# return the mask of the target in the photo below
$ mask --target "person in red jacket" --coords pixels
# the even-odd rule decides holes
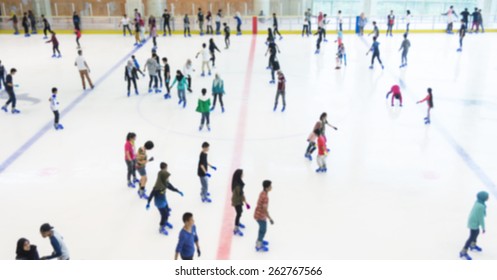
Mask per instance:
[[[318,137],[317,141],[318,147],[318,155],[317,159],[318,167],[319,167],[316,171],[317,173],[322,172],[327,172],[326,162],[325,162],[328,152],[328,150],[326,146],[326,140],[324,136],[320,130],[316,130],[315,133]]]
[[[401,93],[400,88],[398,85],[394,85],[390,88],[392,89],[387,93],[386,97],[388,100],[389,95],[392,94],[393,94],[391,100],[391,105],[393,108],[394,104],[394,100],[397,99],[400,101],[400,107],[402,107],[402,97]]]
[[[51,41],[53,48],[53,53],[52,57],[55,58],[56,56],[56,51],[58,54],[58,58],[62,57],[59,49],[59,43],[56,37],[56,33],[52,31],[51,33],[52,35],[50,40],[46,41],[46,43],[50,43]]]
[[[417,102],[416,104],[418,104],[426,101],[428,106],[427,113],[427,117],[424,118],[425,122],[425,124],[429,124],[431,123],[430,118],[430,112],[433,107],[434,107],[433,102],[432,88],[428,88],[427,91],[428,92],[427,96],[423,99]]]

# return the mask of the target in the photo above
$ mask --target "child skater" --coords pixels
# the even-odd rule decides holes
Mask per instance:
[[[192,214],[188,212],[184,214],[182,219],[184,223],[184,226],[179,235],[179,239],[176,247],[175,258],[176,261],[180,255],[182,260],[193,260],[194,255],[195,251],[195,245],[197,250],[197,256],[200,257],[201,253],[198,236],[194,220]]]
[[[52,87],[52,95],[49,99],[50,105],[51,105],[51,109],[54,115],[54,128],[57,130],[61,130],[65,128],[60,124],[59,123],[60,114],[59,113],[59,103],[57,99],[57,96],[58,90],[55,86],[53,89]]]
[[[459,30],[459,49],[458,47],[457,52],[462,52],[462,50],[463,40],[466,34],[467,27],[464,21],[464,20],[461,19],[461,26]]]
[[[139,95],[137,88],[136,80],[138,80],[137,68],[134,65],[132,60],[128,60],[127,64],[125,67],[125,73],[124,78],[126,82],[127,80],[127,96],[130,97],[131,82],[133,84],[135,91],[135,95]]]
[[[224,28],[225,42],[225,49],[229,49],[230,43],[230,29],[226,22],[224,23],[223,24]]]
[[[316,35],[317,33],[318,37],[316,44],[316,49],[315,54],[319,54],[320,52],[320,46],[323,39],[324,30],[320,27],[318,27],[318,30],[316,34],[314,35]]]
[[[371,66],[368,68],[373,69],[374,65],[374,60],[376,57],[378,61],[383,69],[384,69],[384,67],[380,58],[379,43],[378,41],[377,43],[377,37],[373,37],[373,42],[369,50],[366,54],[367,55],[371,52],[373,53],[371,61]]]
[[[79,29],[75,29],[74,34],[75,32],[76,37],[77,49],[81,49],[81,47],[79,41],[81,37],[81,30]]]
[[[322,135],[325,139],[326,141],[325,129],[326,131],[326,126],[329,126],[335,130],[335,131],[339,129],[338,128],[328,123],[327,118],[327,113],[323,112],[320,116],[319,122],[318,120],[317,124],[316,122],[315,129],[318,128],[321,132]]]
[[[223,101],[223,95],[225,94],[224,85],[224,81],[223,81],[218,73],[216,73],[213,82],[212,89],[212,93],[214,98],[212,107],[211,107],[210,111],[214,111],[216,104],[217,99],[219,98],[219,102],[221,106],[222,112],[223,114],[225,111]]]
[[[386,98],[387,100],[390,94],[393,94],[391,100],[391,105],[393,108],[394,104],[394,100],[397,99],[400,101],[400,107],[402,107],[402,97],[401,93],[400,88],[398,85],[394,85],[390,88],[392,89],[387,93]]]
[[[468,227],[470,230],[470,235],[459,255],[461,259],[462,258],[469,260],[473,259],[467,254],[468,250],[480,252],[483,250],[477,244],[477,238],[480,232],[480,228],[482,229],[482,233],[485,234],[485,227],[486,205],[486,201],[488,201],[489,195],[486,191],[482,191],[477,194],[477,200],[474,205],[471,211],[468,221]]]
[[[430,112],[433,107],[434,107],[433,100],[432,90],[433,89],[429,88],[427,90],[427,96],[423,99],[417,102],[416,104],[418,104],[426,101],[428,106],[427,112],[427,116],[424,118],[425,122],[425,124],[429,124],[431,123],[430,116]]]
[[[269,43],[274,42],[275,38],[274,40],[274,36],[271,28],[266,29],[268,30],[268,36],[266,41],[266,45],[269,45]]]
[[[50,43],[51,41],[53,48],[53,53],[52,58],[58,57],[56,58],[61,58],[61,54],[59,48],[59,43],[56,37],[56,33],[52,31],[51,32],[52,35],[50,40],[46,41],[46,43]],[[57,51],[58,55],[57,57],[56,53]]]
[[[272,189],[272,182],[269,180],[264,180],[262,186],[263,184],[263,189],[260,194],[258,199],[257,206],[254,212],[254,217],[257,222],[259,226],[258,237],[256,243],[256,251],[259,252],[259,251],[266,252],[269,250],[267,246],[270,244],[266,241],[264,239],[267,229],[267,218],[273,226],[274,222],[270,215],[269,216],[268,207],[269,201],[268,194]]]
[[[148,159],[146,151],[150,150],[154,148],[154,143],[151,141],[147,141],[144,145],[138,149],[137,157],[136,159],[137,163],[136,167],[138,172],[141,177],[140,179],[139,186],[138,194],[141,199],[148,199],[148,197],[145,192],[146,192],[145,187],[147,182],[146,163],[151,162],[155,159],[153,157],[149,158]]]
[[[326,140],[322,132],[323,131],[316,130],[318,149],[318,153],[317,160],[318,168],[316,171],[317,173],[322,172],[324,173],[327,172],[326,162],[326,158],[328,153],[328,150],[326,146]]]
[[[198,100],[198,104],[196,110],[197,112],[201,113],[201,120],[199,128],[200,132],[203,128],[205,123],[209,132],[210,130],[210,111],[211,101],[209,97],[207,95],[207,89],[203,88],[201,91],[201,95]]]
[[[201,185],[201,201],[205,203],[211,203],[210,194],[208,190],[208,179],[212,175],[208,172],[210,166],[213,170],[217,170],[217,168],[208,162],[208,153],[211,145],[207,142],[203,142],[201,147],[202,149],[199,157],[197,173],[200,179]]]
[[[170,97],[170,88],[171,72],[170,67],[168,63],[168,59],[165,57],[163,57],[162,60],[164,67],[164,81],[167,91],[166,96],[165,94],[165,99],[169,99]]]
[[[345,48],[343,43],[340,43],[338,46],[338,48],[336,58],[336,65],[335,69],[341,69],[341,66],[344,61],[346,66],[346,59]]]
[[[129,132],[126,137],[125,149],[125,161],[127,168],[127,181],[128,187],[133,188],[135,188],[135,183],[139,183],[140,182],[136,177],[136,155],[135,148],[136,134],[132,132]],[[133,176],[133,181],[132,179]]]
[[[312,161],[312,154],[316,149],[316,144],[321,125],[320,126],[320,122],[318,122],[314,127],[313,131],[312,131],[307,140],[308,142],[308,146],[306,149],[305,157]]]
[[[156,182],[154,187],[151,193],[150,193],[146,207],[147,210],[149,210],[152,198],[154,199],[154,203],[158,210],[161,216],[160,222],[159,233],[164,235],[168,235],[168,230],[167,232],[166,227],[172,229],[173,225],[168,222],[169,213],[170,209],[166,197],[166,189],[176,192],[183,197],[183,193],[173,186],[169,181],[170,174],[167,170],[168,165],[162,161],[160,164],[160,170],[158,173]]]
[[[214,42],[214,40],[212,37],[209,41],[209,49],[211,56],[210,60],[212,61],[212,67],[215,68],[215,59],[216,61],[215,53],[216,49],[220,54],[220,50],[219,49]]]
[[[407,56],[409,49],[411,45],[409,40],[407,38],[408,33],[405,33],[403,36],[404,38],[400,48],[399,51],[402,50],[401,63],[400,68],[407,66]]]
[[[245,204],[248,211],[250,209],[250,205],[246,201],[244,193],[244,188],[245,184],[242,179],[243,177],[243,169],[237,169],[234,173],[232,180],[232,205],[235,209],[236,213],[235,224],[234,232],[233,230],[234,235],[242,236],[245,234],[239,229],[244,229],[245,225],[239,222],[242,215],[243,209],[243,205]]]
[[[178,105],[182,105],[180,104],[183,103],[183,108],[185,108],[187,103],[186,100],[185,91],[188,86],[188,81],[186,77],[184,76],[180,70],[177,70],[175,78],[172,84],[171,83],[171,88],[173,88],[177,81],[178,85],[177,87],[178,93],[178,99],[179,97]],[[171,97],[167,97],[167,93],[165,97],[167,99]]]

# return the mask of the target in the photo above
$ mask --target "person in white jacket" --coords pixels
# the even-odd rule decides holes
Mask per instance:
[[[57,130],[61,130],[65,128],[59,123],[60,116],[59,111],[59,101],[58,103],[57,97],[58,89],[55,87],[53,87],[52,90],[52,95],[49,99],[51,109],[54,115],[54,128]]]
[[[201,76],[204,77],[205,75],[205,66],[207,66],[208,70],[208,75],[211,76],[211,69],[209,64],[210,60],[210,53],[205,43],[202,44],[202,48],[196,55],[196,57],[197,59],[199,55],[202,55],[202,71]]]
[[[191,94],[192,92],[191,86],[192,84],[192,80],[191,76],[194,71],[195,71],[193,68],[192,61],[189,59],[187,59],[187,61],[183,69],[183,73],[186,78],[187,78],[188,84],[188,89],[187,89]]]

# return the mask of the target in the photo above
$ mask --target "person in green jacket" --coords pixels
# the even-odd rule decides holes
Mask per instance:
[[[175,79],[171,85],[171,88],[173,88],[177,81],[178,83],[178,88],[177,86],[178,92],[178,96],[179,100],[178,104],[181,105],[182,102],[185,109],[187,101],[186,103],[185,91],[188,86],[188,82],[186,78],[182,73],[180,70],[177,70]],[[165,97],[167,100],[167,93]]]
[[[199,129],[200,132],[203,128],[205,123],[207,124],[207,128],[209,132],[210,130],[210,109],[211,103],[210,98],[206,95],[207,91],[205,88],[203,88],[201,97],[199,97],[198,102],[198,104],[196,110],[197,112],[201,113],[201,123]]]
[[[470,230],[470,236],[460,253],[460,258],[463,258],[467,260],[473,259],[467,253],[468,250],[480,252],[483,250],[476,245],[477,239],[480,232],[480,226],[484,235],[485,231],[485,221],[484,221],[486,214],[486,204],[485,204],[489,197],[489,193],[482,191],[477,194],[477,200],[474,205],[470,214],[468,222],[468,227]]]
[[[222,100],[224,93],[225,95],[224,86],[224,81],[219,77],[221,76],[217,73],[216,72],[212,87],[212,93],[214,97],[212,108],[209,110],[212,111],[215,109],[217,99],[219,98],[219,101],[221,105],[222,111],[223,114],[225,112],[224,108],[223,99]]]

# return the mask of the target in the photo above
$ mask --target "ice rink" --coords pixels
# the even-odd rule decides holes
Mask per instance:
[[[287,81],[287,107],[285,112],[272,111],[277,86],[269,84],[270,74],[267,64],[265,36],[232,36],[231,49],[225,50],[222,36],[214,37],[220,49],[215,70],[225,81],[225,114],[219,108],[211,114],[211,132],[198,132],[200,114],[194,111],[202,87],[211,88],[212,77],[200,77],[201,60],[194,57],[208,37],[196,36],[186,39],[179,35],[158,39],[158,55],[169,59],[172,71],[183,68],[186,58],[194,62],[193,94],[187,93],[188,106],[184,109],[179,107],[176,89],[172,90],[173,99],[165,100],[161,94],[147,94],[148,77],[139,79],[140,95],[127,98],[123,64],[134,53],[142,67],[151,53],[152,41],[138,49],[132,48],[133,38],[116,35],[87,35],[83,34],[81,43],[96,89],[84,92],[75,66],[76,46],[73,35],[60,35],[62,59],[51,58],[51,47],[39,35],[29,38],[0,35],[0,59],[7,69],[14,67],[19,71],[14,77],[20,115],[0,112],[0,259],[14,259],[17,239],[25,237],[38,247],[41,256],[51,254],[50,242],[39,235],[39,226],[48,221],[63,235],[72,259],[172,259],[182,223],[181,215],[188,210],[194,214],[202,250],[201,260],[218,259],[456,259],[469,234],[466,223],[478,191],[485,190],[491,194],[487,206],[487,233],[478,237],[483,252],[470,254],[476,259],[497,259],[496,181],[497,177],[497,101],[496,92],[497,62],[495,33],[467,34],[462,54],[457,52],[458,36],[442,34],[410,34],[409,66],[399,70],[401,34],[379,38],[381,54],[385,68],[368,69],[371,57],[365,55],[372,37],[343,36],[349,65],[335,71],[336,35],[329,33],[320,55],[314,55],[316,39],[287,34],[278,44],[281,50],[278,57]],[[172,209],[170,221],[174,226],[167,237],[158,233],[159,214],[154,205],[148,212],[134,189],[127,188],[124,148],[126,134],[131,131],[138,133],[136,149],[149,139],[155,142],[155,148],[148,154],[157,160],[149,164],[147,192],[152,190],[160,161],[168,162],[172,183],[186,194],[183,198],[169,191],[168,200]],[[316,174],[317,163],[304,158],[307,137],[322,112],[327,112],[329,122],[339,130],[326,129],[329,151],[327,174]],[[276,223],[268,229],[269,253],[258,253],[254,250],[258,227],[252,215],[265,178],[273,181],[273,190],[270,194],[269,211]],[[244,169],[245,192],[252,209],[243,212],[242,223],[247,225],[244,237],[231,236],[235,212],[231,205],[231,177],[236,168]],[[204,204],[199,200],[200,184],[196,171],[202,141],[210,142],[209,162],[218,167],[209,181],[213,204]],[[64,131],[55,131],[52,127],[53,118],[48,100],[53,86],[58,87]],[[393,84],[400,84],[404,99],[404,107],[391,107],[385,95]],[[434,102],[431,126],[423,123],[427,105],[415,102],[424,98],[428,87],[433,88]],[[7,93],[1,92],[0,101],[5,102]]]

